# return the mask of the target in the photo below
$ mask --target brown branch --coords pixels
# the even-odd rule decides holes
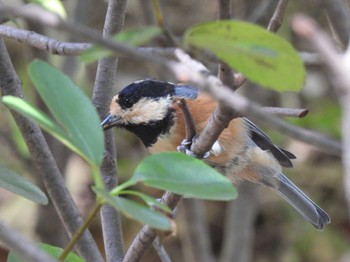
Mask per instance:
[[[96,107],[102,120],[106,116],[109,110],[110,99],[115,94],[115,83],[118,61],[117,57],[106,57],[99,60],[98,65],[93,93],[92,100],[93,103]],[[104,244],[107,261],[122,261],[124,256],[124,246],[120,213],[111,206],[105,204],[101,209],[101,218]],[[105,132],[105,154],[100,169],[106,191],[109,191],[118,185],[118,176],[116,166],[116,152],[114,136],[112,130]],[[126,4],[126,0],[110,0],[108,3],[108,7],[104,25],[103,36],[108,37],[121,31],[124,24]]]
[[[79,55],[83,51],[87,50],[89,48],[93,45],[86,43],[73,43],[61,42],[55,39],[41,35],[31,31],[20,29],[15,28],[10,26],[0,25],[0,37],[15,40],[19,42],[24,43],[23,42],[29,45],[56,55],[73,56]]]
[[[122,54],[126,55],[130,58],[139,60],[143,60],[160,64],[165,65],[167,64],[167,60],[161,57],[157,57],[150,55],[147,53],[139,52],[137,48],[118,42],[114,40],[110,37],[103,37],[100,32],[92,29],[83,25],[67,20],[63,20],[58,16],[52,13],[45,10],[38,6],[29,6],[15,7],[4,5],[0,7],[0,17],[3,15],[15,15],[30,21],[45,25],[47,27],[55,28],[55,29],[64,31],[68,33],[77,37],[81,37],[87,39],[93,43],[98,44],[102,46],[115,52],[117,55]]]
[[[162,12],[161,4],[159,0],[152,0],[152,6],[155,19],[158,25],[162,30],[167,39],[170,44],[177,47],[181,46],[179,41],[176,38],[172,31],[168,27]]]
[[[271,114],[278,116],[284,116],[289,117],[302,118],[306,116],[309,112],[309,110],[307,109],[288,108],[272,107],[263,107],[263,109],[266,113]]]
[[[127,252],[123,261],[128,262],[135,262],[140,260],[146,251],[153,242],[157,236],[157,231],[147,225],[142,227],[142,228],[134,239],[129,248]],[[178,203],[181,199],[181,196],[169,192],[165,192],[161,199],[161,202],[169,206],[169,208],[174,209]]]
[[[153,246],[157,252],[157,253],[159,257],[162,262],[171,262],[171,260],[162,243],[159,238],[156,238],[153,243]]]
[[[21,132],[31,154],[32,159],[42,178],[46,189],[49,196],[54,205],[59,216],[62,221],[69,236],[72,236],[78,229],[83,222],[82,218],[66,186],[62,176],[40,129],[36,124],[24,117],[16,113],[11,111],[13,117]],[[24,97],[20,80],[17,75],[14,69],[3,40],[0,40],[0,86],[2,95],[11,95],[23,98]],[[87,230],[77,245],[78,253],[88,261],[103,261],[100,253],[90,233]]]
[[[273,32],[277,32],[282,24],[286,8],[288,4],[289,0],[279,0],[279,1],[272,17],[267,27],[267,30]]]

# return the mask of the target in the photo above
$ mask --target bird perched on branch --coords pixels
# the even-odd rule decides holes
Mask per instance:
[[[110,113],[101,124],[105,130],[114,126],[127,129],[138,136],[151,153],[158,153],[166,151],[176,151],[178,147],[186,136],[186,123],[183,116],[183,112],[176,101],[180,99],[185,99],[188,109],[192,116],[194,125],[197,133],[201,133],[207,123],[210,116],[217,106],[217,102],[213,98],[193,87],[186,85],[177,85],[172,83],[153,80],[141,80],[128,85],[112,98],[110,109]],[[246,180],[264,185],[275,190],[281,195],[309,222],[318,229],[322,229],[324,225],[330,223],[330,219],[326,212],[319,207],[311,200],[282,173],[282,167],[292,167],[291,159],[296,158],[293,154],[276,146],[264,132],[253,123],[246,118],[234,118],[223,132],[204,161],[232,180],[234,184],[242,180]]]

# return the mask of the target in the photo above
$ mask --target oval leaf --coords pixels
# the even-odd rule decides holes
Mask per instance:
[[[144,159],[138,166],[131,180],[143,181],[146,185],[190,197],[212,200],[231,200],[237,197],[237,193],[230,180],[203,162],[199,160],[181,153],[175,152],[168,152],[150,156]]]
[[[44,205],[48,204],[48,199],[46,196],[39,188],[23,177],[18,175],[14,172],[4,167],[0,167],[0,187],[25,198],[40,204]]]
[[[103,134],[99,117],[95,109],[90,100],[67,76],[50,65],[40,60],[35,60],[28,67],[29,74],[40,95],[56,120],[62,125],[69,139],[83,154],[82,156],[88,161],[99,165],[102,160],[104,147]]]
[[[128,217],[132,219],[148,225],[155,228],[162,230],[171,230],[171,221],[166,216],[159,212],[151,209],[131,200],[125,199],[126,198],[116,197],[111,195],[107,192],[93,186],[93,191],[101,198],[116,209],[121,212]]]
[[[298,91],[302,86],[304,81],[305,71],[301,60],[291,44],[281,37],[262,28],[256,25],[240,21],[233,21],[219,21],[206,23],[197,25],[187,30],[184,37],[185,45],[189,45],[211,51],[220,59],[236,70],[242,73],[250,80],[255,83],[281,91],[290,90]]]
[[[61,127],[57,125],[54,121],[43,112],[26,101],[21,98],[13,96],[4,96],[1,100],[6,106],[27,117],[37,122],[39,125],[41,127],[55,137],[72,149],[73,151],[80,152],[75,147],[69,140],[69,139]]]

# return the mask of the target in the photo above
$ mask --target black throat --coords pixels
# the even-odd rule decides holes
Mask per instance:
[[[146,147],[149,147],[156,143],[158,138],[161,134],[166,134],[174,123],[174,110],[170,109],[168,113],[164,119],[156,121],[153,121],[149,123],[145,124],[136,124],[138,125],[130,124],[122,126],[124,128],[138,136]]]

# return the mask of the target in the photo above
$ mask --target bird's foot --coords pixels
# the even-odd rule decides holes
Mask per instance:
[[[205,159],[209,157],[210,156],[210,152],[207,152],[202,156],[197,155],[193,152],[191,150],[192,141],[190,141],[186,139],[185,139],[181,142],[180,146],[177,147],[177,151],[184,153],[187,155],[197,158],[201,159]]]

